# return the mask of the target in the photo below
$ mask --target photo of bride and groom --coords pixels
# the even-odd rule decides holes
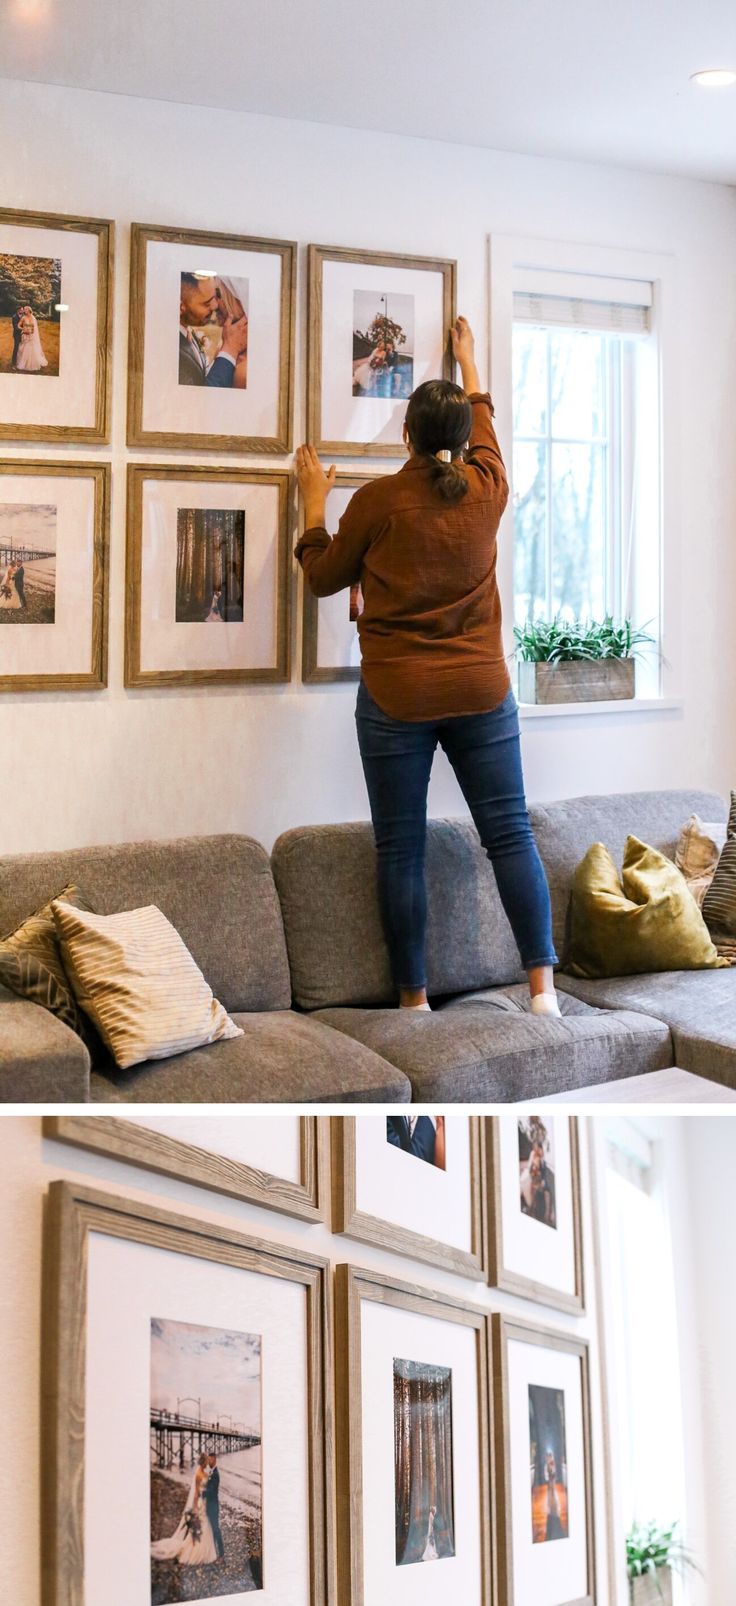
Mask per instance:
[[[150,1411],[151,1501],[150,1553],[152,1606],[262,1591],[261,1386],[261,1337],[155,1318],[151,1324],[151,1407]]]
[[[56,507],[48,504],[19,504],[0,504],[0,624],[46,624],[55,622],[56,549]]]
[[[61,261],[50,259],[0,254],[0,373],[59,376],[61,292]]]
[[[182,272],[180,279],[179,338],[179,384],[217,389],[245,389],[247,385],[248,353],[248,307],[249,281],[242,278],[229,278],[204,272]]]

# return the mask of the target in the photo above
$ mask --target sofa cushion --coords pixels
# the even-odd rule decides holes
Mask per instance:
[[[530,815],[536,839],[549,881],[553,911],[553,936],[556,949],[563,964],[567,956],[567,926],[572,880],[576,866],[593,842],[603,842],[617,865],[621,865],[627,837],[632,834],[674,859],[681,827],[693,812],[710,821],[726,820],[726,802],[717,794],[695,791],[659,791],[587,796],[530,807]]]
[[[373,831],[368,822],[309,827],[288,831],[275,843],[272,862],[283,913],[295,1001],[306,1010],[336,1005],[394,1003],[395,995],[379,913]],[[428,824],[427,861],[428,913],[427,952],[429,993],[434,996],[515,980],[521,975],[519,954],[499,899],[493,872],[470,821],[431,820]]]
[[[560,975],[557,989],[598,1007],[641,1012],[664,1022],[671,1028],[675,1051],[674,1063],[679,1067],[736,1087],[736,968],[726,970],[699,972],[671,972],[654,975],[591,981]]]
[[[548,1094],[668,1067],[673,1064],[670,1032],[661,1022],[630,1013],[616,1014],[580,1007],[578,1000],[562,999],[563,1019],[531,1016],[527,986],[472,995],[428,1014],[404,1010],[330,1009],[319,1011],[319,1020],[365,1044],[400,1068],[411,1079],[413,1099],[419,1102],[505,1102],[536,1099]]]
[[[215,1102],[219,1103],[338,1102],[406,1103],[411,1097],[410,1084],[401,1071],[358,1042],[352,1042],[318,1022],[289,1011],[234,1015],[244,1035],[164,1060],[148,1062],[129,1071],[109,1075],[93,1073],[90,1092],[94,1102]]]
[[[114,845],[5,858],[0,861],[0,930],[10,931],[69,882],[78,882],[94,910],[103,915],[155,903],[175,927],[216,995],[227,1011],[288,1009],[291,999],[287,957],[280,910],[266,851],[248,836],[227,835]]]
[[[78,1035],[50,1011],[0,987],[0,1103],[23,1102],[40,1103],[85,1102],[89,1099],[90,1059],[87,1049]]]

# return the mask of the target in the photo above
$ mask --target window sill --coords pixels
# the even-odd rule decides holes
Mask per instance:
[[[668,713],[683,709],[683,698],[666,698],[641,698],[559,704],[533,704],[519,703],[519,713],[522,720],[528,720],[603,715],[617,715],[651,713]]]

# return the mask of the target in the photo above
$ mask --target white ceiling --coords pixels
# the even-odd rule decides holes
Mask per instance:
[[[0,74],[4,76],[419,136],[518,152],[610,163],[736,183],[736,90],[705,91],[690,84],[689,73],[706,66],[736,66],[736,5],[733,0],[493,0],[227,0],[2,0],[0,15]]]

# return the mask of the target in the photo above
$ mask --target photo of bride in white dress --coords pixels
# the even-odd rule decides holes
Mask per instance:
[[[20,336],[16,359],[16,371],[20,373],[38,373],[49,366],[40,338],[37,318],[30,307],[26,306],[22,310],[18,325]]]
[[[152,1544],[151,1555],[154,1560],[173,1560],[184,1566],[197,1566],[213,1563],[219,1560],[213,1529],[208,1516],[205,1496],[210,1472],[207,1452],[200,1454],[180,1523],[172,1536]]]
[[[33,625],[54,624],[56,605],[57,508],[52,503],[0,503],[0,628],[5,625]]]
[[[65,309],[62,296],[62,262],[58,259],[0,252],[0,374],[27,375],[59,377],[60,370],[61,320]]]

